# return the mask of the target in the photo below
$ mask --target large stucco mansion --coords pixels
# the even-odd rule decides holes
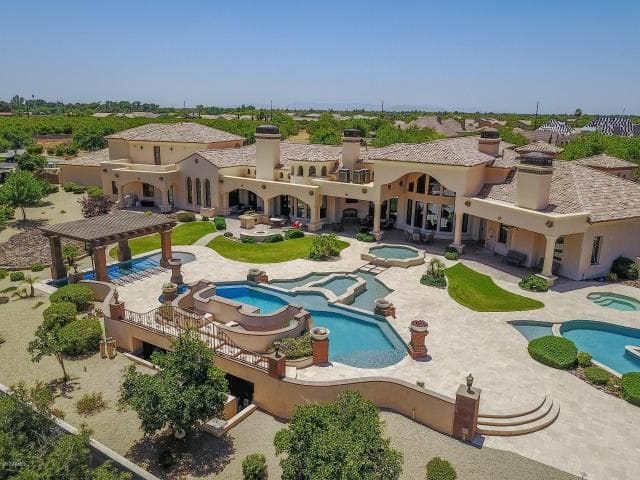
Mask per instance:
[[[319,231],[323,225],[369,218],[374,235],[381,236],[385,227],[404,230],[415,238],[445,239],[461,251],[465,242],[474,241],[501,256],[518,251],[525,266],[538,268],[546,278],[561,275],[577,280],[607,275],[615,258],[622,255],[634,258],[640,256],[640,185],[628,179],[635,164],[604,155],[568,162],[553,160],[560,150],[541,141],[519,148],[501,141],[496,130],[486,130],[478,137],[457,137],[420,144],[396,144],[381,148],[364,148],[359,130],[345,130],[341,147],[283,142],[277,127],[267,125],[256,128],[256,144],[244,145],[244,138],[194,123],[144,125],[107,136],[108,148],[79,158],[62,167],[63,180],[99,186],[124,208],[130,206],[157,207],[164,212],[181,209],[212,215],[226,215],[248,208],[261,212],[264,218],[285,217],[303,222],[310,231]]]

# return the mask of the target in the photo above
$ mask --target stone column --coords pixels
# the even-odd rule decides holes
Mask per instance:
[[[170,229],[160,231],[161,247],[161,260],[160,262],[161,266],[166,267],[169,265],[168,260],[172,257],[171,242],[171,229]]]
[[[546,241],[545,248],[544,261],[542,270],[541,274],[545,277],[552,277],[553,257],[555,245],[556,241],[558,237],[556,236],[545,235]]]
[[[67,275],[62,252],[61,241],[59,236],[50,236],[49,239],[50,246],[51,266],[51,273],[52,279],[56,280],[61,279],[66,277]]]
[[[267,220],[268,221],[271,216],[271,199],[263,198],[263,213]]]
[[[131,250],[128,242],[128,239],[118,241],[118,260],[122,262],[125,261],[131,260]]]
[[[277,355],[274,353],[266,356],[268,360],[268,373],[270,377],[278,379],[283,379],[286,375],[286,356],[279,354]]]
[[[114,298],[109,304],[110,314],[110,319],[115,320],[123,320],[125,316],[125,303],[119,301]]]
[[[409,349],[410,355],[414,360],[426,357],[428,352],[425,341],[428,334],[428,324],[423,320],[415,320],[411,322],[410,327],[411,339],[409,345]]]
[[[168,264],[171,270],[171,275],[170,282],[178,286],[184,283],[182,274],[181,272],[182,260],[178,258],[171,258],[168,260]]]
[[[106,246],[103,245],[101,246],[94,247],[93,251],[95,274],[95,280],[99,281],[108,282],[109,280],[107,271],[106,250]]]
[[[462,242],[462,234],[463,214],[462,212],[458,213],[456,208],[456,212],[454,216],[454,240],[450,247],[454,248],[460,253],[462,253],[464,246]]]
[[[381,218],[380,220],[381,212],[381,201],[375,201],[374,204],[373,232],[373,234],[378,240],[382,237],[381,226]]]
[[[471,441],[476,436],[481,389],[477,388],[469,388],[465,385],[460,385],[456,394],[456,401],[454,414],[453,437],[463,441]]]
[[[322,222],[320,219],[320,206],[316,201],[312,204],[307,205],[311,210],[310,220],[308,224],[308,230],[311,232],[315,231],[319,231],[322,227]]]
[[[313,365],[324,365],[329,363],[329,330],[322,327],[315,327],[311,329],[313,360]]]

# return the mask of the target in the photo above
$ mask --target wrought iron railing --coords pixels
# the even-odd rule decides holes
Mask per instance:
[[[195,330],[199,335],[201,339],[216,355],[267,371],[268,367],[268,360],[264,355],[242,348],[236,344],[220,329],[209,319],[192,311],[172,305],[163,305],[148,312],[140,313],[125,309],[124,321],[133,325],[170,337],[174,337],[187,330]]]

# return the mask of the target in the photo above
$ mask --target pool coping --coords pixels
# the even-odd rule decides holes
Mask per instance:
[[[426,253],[422,250],[420,250],[413,246],[405,245],[382,243],[381,243],[369,248],[367,252],[361,254],[360,258],[374,265],[388,268],[389,267],[409,268],[409,267],[421,265],[425,263],[425,257]],[[386,258],[375,255],[372,251],[373,250],[385,247],[401,248],[409,250],[413,250],[416,254],[413,258],[402,259]]]
[[[354,301],[355,297],[366,290],[366,281],[360,277],[353,273],[342,273],[336,272],[328,275],[323,278],[303,285],[299,287],[295,287],[287,292],[289,293],[306,292],[319,292],[327,298],[328,302],[334,304],[336,303],[349,304]],[[355,283],[347,288],[343,294],[337,295],[332,291],[319,285],[328,283],[337,278],[350,278],[355,280]]]
[[[630,296],[626,295],[618,294],[613,292],[599,291],[594,291],[588,293],[585,297],[589,300],[594,304],[599,306],[603,308],[610,308],[619,312],[624,313],[634,313],[640,311],[640,300]],[[621,310],[597,303],[596,300],[597,300],[604,296],[611,297],[628,302],[635,307],[638,307],[633,310]]]

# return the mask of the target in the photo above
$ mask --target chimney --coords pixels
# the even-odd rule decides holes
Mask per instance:
[[[361,131],[358,129],[344,129],[342,140],[343,145],[342,158],[342,168],[352,170],[355,163],[359,161],[360,155]]]
[[[538,210],[544,209],[548,206],[553,172],[553,159],[551,156],[537,152],[532,152],[521,156],[520,161],[516,168],[517,173],[516,178],[516,202],[518,206],[529,209]]]
[[[478,150],[483,153],[490,155],[494,157],[499,157],[499,148],[501,140],[497,129],[489,128],[481,132],[479,141],[478,146]]]
[[[280,163],[280,135],[278,126],[268,125],[261,125],[256,128],[255,138],[256,140],[256,178],[267,180],[275,180],[275,169]]]

